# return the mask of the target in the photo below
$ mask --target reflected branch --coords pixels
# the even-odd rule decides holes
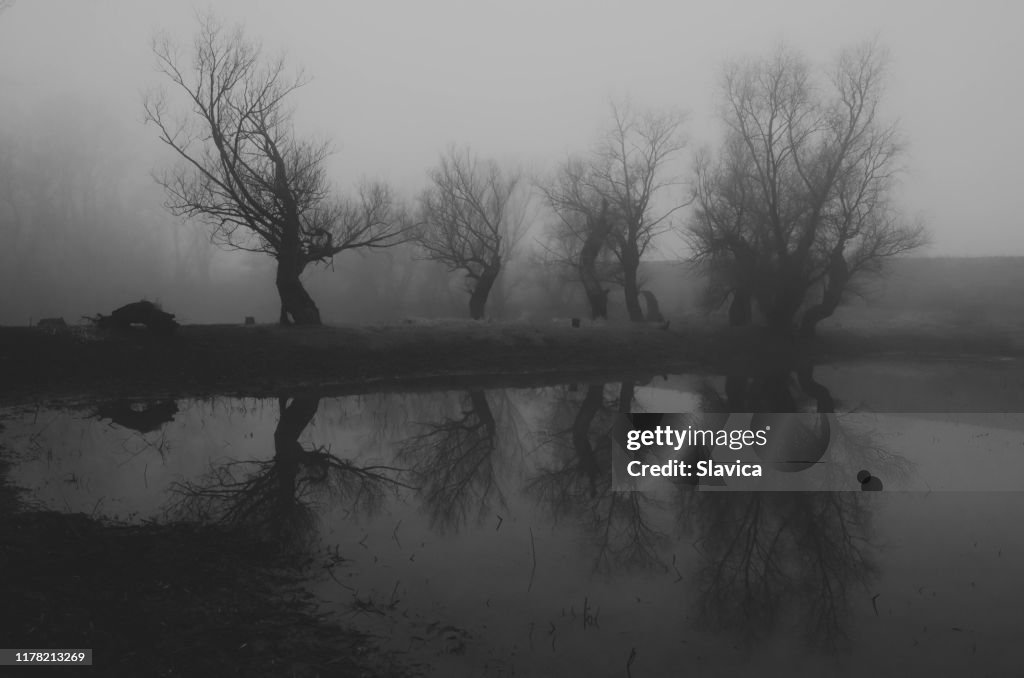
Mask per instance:
[[[677,494],[679,525],[696,533],[695,543],[703,561],[696,574],[698,621],[705,628],[736,630],[745,641],[752,642],[777,632],[780,626],[794,624],[810,642],[832,648],[845,640],[850,611],[850,594],[854,587],[867,585],[878,573],[871,542],[871,503],[859,492],[776,492],[726,493],[685,491],[681,486]],[[760,375],[733,375],[726,378],[724,397],[707,384],[700,394],[704,410],[716,412],[793,413],[810,410],[828,424],[826,446],[832,471],[851,477],[862,464],[890,475],[906,473],[906,462],[884,449],[874,431],[852,426],[843,415],[835,415],[836,402],[829,390],[814,379],[812,361],[800,360],[794,368]]]
[[[233,460],[213,466],[207,476],[198,482],[177,482],[171,489],[178,496],[170,511],[180,516],[252,531],[273,541],[282,549],[300,551],[310,544],[315,534],[318,498],[350,501],[352,510],[372,513],[380,507],[386,490],[409,486],[398,480],[401,470],[393,467],[376,465],[360,466],[334,455],[324,446],[306,447],[297,440],[311,422],[319,407],[320,396],[304,395],[293,398],[279,397],[280,417],[274,436],[275,456],[269,460]]]
[[[507,431],[499,431],[499,425],[484,391],[470,391],[463,397],[460,413],[441,420],[422,424],[422,432],[403,441],[397,457],[409,466],[414,483],[419,486],[434,527],[444,530],[459,530],[473,514],[481,521],[492,509],[494,504],[505,507],[505,499],[498,481],[497,452]],[[508,416],[505,421],[514,421],[515,416]]]
[[[593,549],[595,571],[629,571],[654,567],[666,569],[661,557],[668,535],[652,525],[651,512],[657,508],[659,502],[644,493],[613,491],[611,462],[613,438],[625,418],[615,415],[630,411],[635,387],[634,382],[623,382],[616,397],[606,401],[604,384],[590,386],[574,413],[557,402],[553,418],[552,432],[545,433],[546,447],[551,453],[551,461],[536,472],[526,485],[526,491],[551,511],[554,517],[570,516],[586,531]],[[571,425],[565,426],[565,419],[571,416]]]
[[[734,493],[689,493],[685,493],[686,513],[694,519],[699,536],[696,545],[704,561],[697,574],[698,589],[697,606],[700,625],[715,630],[734,629],[749,643],[778,631],[779,626],[793,621],[810,642],[832,648],[846,639],[846,627],[850,614],[850,591],[857,585],[866,586],[879,571],[870,554],[870,512],[862,494],[850,492]]]

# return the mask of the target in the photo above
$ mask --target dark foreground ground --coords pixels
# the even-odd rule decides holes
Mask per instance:
[[[848,329],[832,330],[802,346],[770,337],[758,329],[714,328],[704,324],[662,329],[650,326],[613,325],[570,328],[567,323],[540,325],[479,323],[448,321],[369,327],[282,328],[275,326],[248,327],[224,325],[184,326],[171,338],[156,337],[143,330],[117,334],[76,327],[58,331],[0,327],[0,402],[11,403],[94,395],[126,397],[225,395],[277,396],[282,389],[316,385],[339,392],[436,384],[446,381],[516,375],[533,379],[591,374],[692,372],[752,374],[776,370],[799,356],[829,361],[885,356],[917,359],[1016,356],[1024,353],[1016,336],[982,331],[891,330],[882,333]]]
[[[296,678],[400,676],[404,673],[373,648],[371,640],[318,613],[300,582],[321,564],[311,556],[300,562],[284,553],[269,540],[220,528],[187,523],[126,526],[105,523],[84,515],[30,510],[4,478],[7,466],[0,456],[0,637],[8,648],[41,649],[93,649],[93,667],[47,667],[1,668],[0,675],[86,675],[139,678],[153,676],[292,677]]]
[[[149,676],[214,676],[311,678],[321,676],[355,677],[399,674],[370,667],[371,646],[367,639],[318,614],[298,584],[300,571],[280,567],[268,545],[207,526],[181,525],[108,526],[84,516],[44,512],[21,512],[5,516],[0,526],[3,610],[0,614],[0,634],[7,646],[40,649],[93,649],[93,668],[46,668],[2,669],[22,675],[48,675],[47,670],[79,675],[140,677]],[[373,662],[379,665],[383,659],[374,651]]]

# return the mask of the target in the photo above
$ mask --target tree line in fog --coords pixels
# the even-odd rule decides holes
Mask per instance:
[[[160,76],[144,99],[144,119],[174,158],[152,169],[156,187],[147,175],[112,186],[106,178],[122,160],[131,165],[131,149],[117,151],[116,129],[57,129],[64,139],[26,138],[6,123],[0,129],[9,152],[0,156],[0,219],[5,225],[5,276],[22,298],[21,314],[67,274],[75,277],[81,304],[105,295],[80,293],[114,283],[81,260],[119,258],[137,280],[162,273],[176,286],[210,297],[268,294],[271,274],[277,287],[274,315],[281,324],[321,324],[319,298],[345,298],[362,311],[401,301],[416,315],[451,314],[457,304],[469,318],[506,317],[509,297],[518,299],[517,317],[533,315],[523,301],[534,299],[536,311],[607,318],[610,304],[634,322],[662,319],[646,273],[666,236],[685,239],[705,309],[726,308],[731,325],[763,324],[777,331],[810,335],[891,258],[926,244],[925,227],[903,216],[893,203],[906,143],[900,128],[880,114],[886,74],[886,51],[873,41],[841,50],[831,65],[818,68],[789,47],[726,65],[719,78],[720,144],[695,149],[687,136],[687,117],[678,110],[651,110],[620,101],[611,105],[604,135],[551,170],[532,174],[453,143],[442,152],[419,196],[403,196],[385,182],[367,182],[340,191],[332,182],[326,165],[334,150],[332,142],[302,135],[295,127],[292,94],[309,80],[304,72],[262,50],[259,41],[207,13],[190,43],[162,35],[152,42]],[[223,256],[206,246],[207,237],[223,251],[242,250],[263,255],[236,294],[210,275],[210,259]],[[164,233],[142,232],[125,242],[122,225],[141,221],[159,224]],[[149,197],[147,209],[123,197],[140,193]],[[173,223],[177,217],[203,227],[184,228]]]

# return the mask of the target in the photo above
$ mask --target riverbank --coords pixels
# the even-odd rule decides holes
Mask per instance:
[[[276,326],[198,325],[181,327],[176,335],[165,339],[143,331],[104,335],[86,327],[52,331],[31,328],[0,327],[0,400],[8,404],[83,395],[130,397],[159,394],[170,397],[217,395],[277,396],[283,390],[315,386],[344,393],[498,377],[532,383],[556,376],[560,380],[622,374],[706,373],[711,374],[756,374],[779,370],[800,355],[819,361],[838,361],[874,357],[918,359],[1020,357],[1018,338],[994,333],[874,332],[835,329],[800,347],[755,328],[715,328],[697,324],[667,329],[646,325],[588,325],[573,329],[567,321],[543,325],[423,321],[396,325],[286,328]]]

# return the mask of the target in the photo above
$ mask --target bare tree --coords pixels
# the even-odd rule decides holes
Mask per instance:
[[[741,325],[751,322],[755,303],[771,328],[788,332],[798,324],[803,335],[812,335],[818,323],[833,314],[848,293],[857,274],[877,272],[886,259],[918,248],[927,241],[922,225],[907,222],[893,207],[892,196],[904,147],[897,126],[884,123],[879,116],[886,62],[885,53],[873,42],[842,51],[828,79],[829,96],[813,82],[811,69],[799,55],[781,47],[768,59],[731,65],[725,72],[723,117],[728,135],[717,158],[701,155],[696,166],[693,196],[697,204],[689,232],[695,258],[713,271],[726,296],[732,294],[731,323]]]
[[[616,224],[606,199],[587,187],[583,179],[587,166],[580,158],[570,158],[550,183],[539,188],[558,219],[547,231],[542,254],[547,263],[559,271],[564,281],[581,283],[590,308],[592,319],[607,318],[607,304],[610,291],[605,285],[621,279],[621,270],[610,247],[611,230]]]
[[[657,236],[669,229],[671,216],[685,205],[686,201],[661,196],[676,183],[665,175],[670,162],[686,146],[680,132],[684,117],[676,112],[633,112],[628,106],[612,104],[613,125],[589,157],[570,159],[542,191],[548,203],[560,217],[563,224],[573,229],[580,240],[580,273],[595,315],[600,307],[595,306],[606,293],[586,277],[595,272],[587,265],[603,233],[607,231],[606,245],[615,255],[618,265],[618,277],[624,291],[626,307],[632,321],[642,321],[644,316],[639,300],[640,293],[639,268],[641,260]]]
[[[481,161],[467,150],[451,147],[441,158],[439,165],[430,172],[431,185],[421,196],[421,222],[415,237],[426,258],[442,263],[451,271],[464,271],[468,294],[470,315],[474,320],[483,318],[488,297],[498,277],[524,233],[526,201],[518,201],[521,175],[517,172],[506,171],[494,161]]]
[[[145,120],[158,128],[160,140],[174,150],[182,162],[157,178],[167,193],[167,208],[177,216],[200,218],[213,227],[212,241],[228,248],[268,254],[277,260],[276,284],[281,300],[280,324],[320,324],[320,312],[299,279],[310,263],[326,263],[344,249],[389,247],[401,240],[405,222],[403,211],[386,185],[375,183],[362,185],[356,199],[340,199],[331,194],[325,163],[332,150],[328,143],[299,138],[294,131],[292,112],[286,105],[287,98],[308,81],[302,72],[289,73],[283,57],[266,59],[259,44],[248,39],[240,26],[229,30],[210,14],[199,17],[199,27],[190,60],[183,59],[177,46],[166,37],[153,40],[159,70],[188,103],[180,115],[171,112],[166,91],[157,91],[145,97]]]

